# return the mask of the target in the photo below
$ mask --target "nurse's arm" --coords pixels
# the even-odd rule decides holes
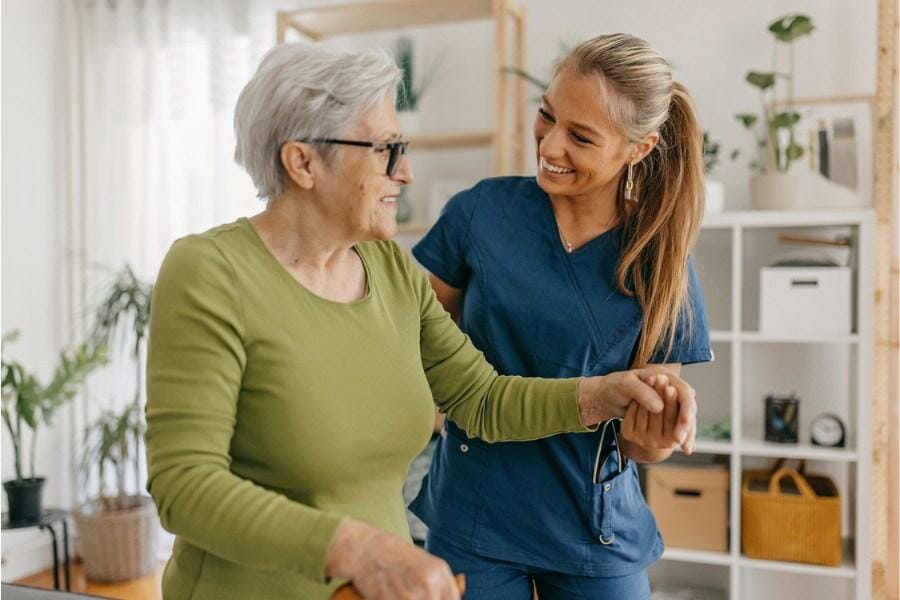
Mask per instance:
[[[443,307],[451,316],[456,323],[459,323],[462,305],[463,295],[463,290],[452,286],[448,284],[433,274],[429,274],[429,280],[439,302]]]

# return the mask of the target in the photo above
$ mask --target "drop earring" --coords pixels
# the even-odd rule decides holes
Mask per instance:
[[[632,200],[632,191],[634,186],[633,175],[633,163],[629,163],[628,168],[627,178],[625,186],[624,197],[625,200]]]

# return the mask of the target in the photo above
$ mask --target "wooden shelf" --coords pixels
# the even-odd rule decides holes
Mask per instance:
[[[430,134],[413,134],[408,136],[410,144],[409,149],[412,152],[419,150],[428,150],[481,147],[489,148],[493,144],[494,138],[493,134],[488,131],[480,132],[476,131],[451,134],[434,133]]]
[[[846,448],[831,448],[815,446],[810,444],[784,444],[761,441],[740,441],[739,446],[740,455],[776,458],[792,458],[814,460],[825,460],[847,462],[854,462],[858,460],[858,454],[855,450]]]
[[[806,344],[854,344],[859,342],[859,336],[855,334],[791,334],[783,335],[767,333],[745,331],[741,333],[740,338],[742,341],[750,343],[783,343]]]
[[[754,559],[741,556],[737,562],[742,567],[781,572],[802,574],[814,576],[821,576],[852,579],[856,577],[857,571],[854,561],[853,554],[854,545],[852,540],[844,540],[843,561],[842,565],[833,567],[801,563]]]
[[[719,552],[699,550],[675,548],[666,548],[662,556],[662,560],[668,560],[682,562],[686,562],[727,566],[731,564],[732,560],[732,556],[726,552]]]
[[[759,210],[727,211],[720,213],[706,215],[701,226],[706,229],[729,228],[737,226],[752,228],[811,227],[849,225],[874,222],[874,214],[872,210],[866,208],[852,209],[836,209],[821,208],[813,210]]]
[[[492,0],[454,0],[450,2],[443,0],[381,0],[377,2],[367,2],[344,5],[321,7],[311,10],[288,11],[279,13],[279,18],[311,39],[318,40],[335,35],[401,28],[492,18]]]

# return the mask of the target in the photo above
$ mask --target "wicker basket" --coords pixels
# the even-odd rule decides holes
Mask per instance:
[[[121,581],[139,578],[151,572],[157,565],[159,523],[155,506],[150,498],[143,496],[133,496],[126,499],[126,508],[112,511],[105,509],[102,503],[98,501],[89,503],[79,508],[74,515],[79,534],[80,545],[79,550],[87,577],[96,581]]]
[[[743,478],[742,493],[742,550],[745,556],[753,558],[808,563],[835,566],[840,564],[842,559],[841,534],[841,507],[837,489],[831,478],[815,475],[802,475],[795,469],[783,467],[775,471],[746,471]]]

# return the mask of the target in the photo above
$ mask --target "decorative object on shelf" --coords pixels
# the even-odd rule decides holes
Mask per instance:
[[[731,441],[731,423],[730,418],[724,418],[719,420],[710,422],[702,422],[698,424],[697,433],[697,438],[704,440],[727,441]]]
[[[74,511],[85,569],[88,578],[100,581],[118,581],[136,578],[149,573],[156,566],[159,524],[156,509],[151,498],[141,493],[144,487],[140,466],[143,425],[142,419],[143,355],[144,341],[148,331],[152,285],[138,278],[127,264],[114,278],[96,312],[93,333],[93,340],[121,350],[116,357],[124,367],[134,369],[133,395],[124,409],[104,414],[85,430],[85,452],[81,459],[81,473],[87,490],[93,473],[97,473],[95,494]],[[116,484],[115,495],[107,496],[105,488],[107,470],[111,466]],[[126,469],[130,466],[134,470],[133,487],[129,492],[126,485]]]
[[[400,194],[397,200],[397,207],[396,218],[398,223],[407,223],[411,220],[413,211],[409,198],[409,190],[408,186],[404,186],[401,190]]]
[[[721,181],[717,180],[712,177],[719,162],[719,155],[721,148],[720,143],[711,139],[708,131],[704,131],[702,148],[703,152],[705,180],[705,206],[704,210],[705,214],[714,214],[721,213],[724,209],[724,185]]]
[[[761,114],[741,113],[735,116],[753,135],[756,147],[756,155],[749,165],[754,174],[751,180],[751,191],[754,208],[762,209],[794,208],[798,201],[799,184],[796,175],[787,173],[792,164],[803,156],[804,149],[796,135],[795,128],[801,117],[794,107],[794,41],[810,34],[815,28],[808,15],[786,15],[772,22],[768,29],[774,37],[773,63],[770,71],[749,71],[745,78],[748,83],[759,90]],[[787,68],[780,68],[777,63],[779,43],[787,45],[788,57]],[[780,78],[786,85],[786,101],[780,102],[776,94],[777,82]]]
[[[814,418],[810,425],[811,444],[818,446],[844,448],[846,443],[846,429],[841,419],[836,415],[832,413],[823,413]]]
[[[780,467],[773,473],[768,470],[749,470],[744,472],[741,496],[741,537],[743,554],[750,558],[796,562],[835,566],[840,565],[842,558],[841,533],[841,501],[837,488],[831,479],[822,475],[804,474],[790,467]]]
[[[397,94],[396,107],[401,129],[406,135],[421,132],[419,104],[420,100],[432,81],[437,68],[433,64],[424,77],[417,82],[414,77],[414,55],[412,38],[400,37],[397,42],[395,53],[395,59],[402,72],[402,84]]]
[[[106,346],[94,346],[84,343],[72,350],[60,352],[58,363],[48,384],[43,384],[19,362],[8,360],[6,348],[2,350],[2,418],[13,446],[15,478],[2,483],[8,498],[9,520],[12,525],[37,524],[42,514],[41,496],[45,479],[36,475],[35,457],[37,433],[41,423],[50,426],[56,411],[76,395],[79,385],[89,374],[107,361]],[[4,345],[17,339],[18,332],[14,331],[4,335],[2,340]],[[25,464],[26,431],[30,431],[29,465]]]
[[[760,273],[760,331],[764,333],[785,334],[850,334],[852,327],[852,273],[850,267],[828,266],[810,266],[802,267],[777,266],[761,268]]]
[[[771,394],[765,397],[765,441],[781,443],[798,443],[799,437],[799,399],[796,395],[780,396]]]
[[[645,466],[647,500],[667,547],[723,552],[728,552],[728,538],[729,471],[725,465],[674,465],[662,463]]]

